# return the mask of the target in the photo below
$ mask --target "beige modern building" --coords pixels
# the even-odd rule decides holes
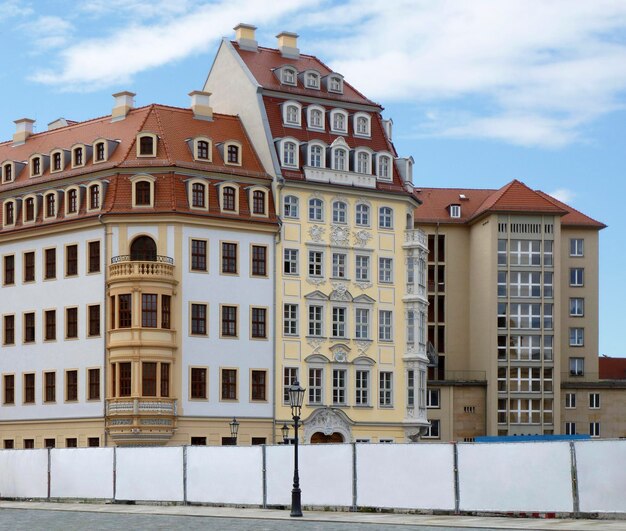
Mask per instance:
[[[428,387],[429,438],[445,440],[471,440],[480,435],[566,434],[569,411],[564,404],[567,389],[581,387],[598,378],[598,232],[605,226],[542,192],[532,190],[519,181],[514,181],[497,190],[421,188],[415,194],[424,203],[416,212],[415,225],[427,233],[429,244],[428,273],[428,338],[438,355],[438,367],[430,369]]]

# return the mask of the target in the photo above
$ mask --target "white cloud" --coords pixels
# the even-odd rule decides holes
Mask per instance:
[[[21,28],[28,33],[34,46],[36,53],[47,51],[53,48],[58,48],[66,45],[70,36],[75,27],[68,21],[57,16],[40,16],[34,20],[21,25]]]
[[[569,189],[561,188],[549,193],[549,195],[566,204],[571,204],[574,200],[576,196],[576,193]]]
[[[28,6],[24,4],[21,0],[8,0],[0,2],[0,20],[4,20],[13,17],[17,17],[26,16],[32,14],[33,10]]]
[[[178,0],[174,1],[170,0],[85,0],[76,6],[80,11],[90,16],[97,17],[125,14],[123,16],[132,16],[140,19],[155,18],[164,18],[184,14],[190,10],[193,5],[192,0]]]

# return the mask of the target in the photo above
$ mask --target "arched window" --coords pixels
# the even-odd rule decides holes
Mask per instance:
[[[312,144],[309,149],[309,166],[314,167],[325,167],[324,158],[324,149],[321,145]]]
[[[206,186],[201,183],[192,183],[192,207],[199,208],[206,208]]]
[[[13,180],[12,171],[12,165],[9,163],[4,165],[3,170],[3,181],[6,182],[10,182]]]
[[[57,152],[52,155],[52,167],[53,171],[60,171],[62,168],[62,160],[61,153]]]
[[[15,203],[13,202],[7,202],[5,205],[5,215],[4,224],[7,225],[13,225],[15,222]]]
[[[299,201],[297,197],[289,195],[284,198],[284,207],[283,212],[285,218],[299,218]]]
[[[236,203],[235,198],[236,190],[231,186],[226,186],[223,190],[223,202],[222,209],[226,211],[236,211]]]
[[[296,83],[296,72],[294,69],[290,68],[284,68],[282,71],[281,79],[282,83],[291,85],[295,85]]]
[[[24,220],[27,222],[32,221],[34,221],[35,217],[35,205],[34,198],[30,197],[25,200]]]
[[[100,188],[98,184],[94,184],[89,187],[89,206],[90,210],[99,209],[100,207]]]
[[[340,201],[335,201],[332,206],[333,214],[333,223],[340,223],[345,224],[347,221],[347,203]]]
[[[357,152],[357,158],[356,171],[359,173],[364,173],[368,174],[371,173],[370,164],[370,154],[363,151]]]
[[[324,205],[322,200],[317,198],[309,199],[309,221],[323,221],[323,209]]]
[[[70,189],[67,194],[67,214],[73,214],[77,213],[78,209],[78,193],[76,189]]]
[[[229,164],[241,164],[240,155],[240,147],[236,144],[231,143],[227,145],[227,158],[226,162]]]
[[[140,144],[139,155],[154,155],[154,137],[147,135],[141,136],[139,140]]]
[[[84,164],[83,155],[84,152],[82,147],[76,147],[73,152],[73,165],[76,166],[81,166]]]
[[[320,78],[318,73],[314,72],[307,72],[305,76],[305,82],[306,88],[319,89],[319,80]]]
[[[348,171],[347,162],[347,151],[342,148],[335,148],[333,151],[333,169],[341,171]]]
[[[365,136],[370,136],[370,120],[368,116],[360,114],[355,117],[355,134]]]
[[[144,180],[135,182],[135,206],[149,206],[152,204],[151,197],[151,183],[148,181],[142,181]]]
[[[297,147],[294,142],[288,141],[289,142],[284,142],[283,147],[283,166],[297,166],[296,155]]]
[[[381,207],[379,211],[379,228],[393,228],[393,212],[391,208],[387,207]]]
[[[103,142],[97,142],[94,147],[95,153],[95,161],[97,162],[101,162],[105,160],[106,158],[105,143]]]
[[[343,91],[343,81],[341,77],[337,76],[331,76],[329,82],[329,90],[333,92],[342,93]]]
[[[300,125],[300,109],[295,105],[287,105],[285,113],[285,123],[292,125]]]
[[[365,226],[369,226],[370,222],[370,209],[368,205],[362,204],[357,204],[356,208],[355,219],[357,225]]]
[[[265,192],[256,190],[257,191],[253,191],[253,206],[252,210],[253,214],[265,215],[265,199],[266,195]]]
[[[141,236],[132,241],[131,248],[131,260],[136,261],[156,261],[157,257],[156,244],[153,239],[148,236]]]
[[[315,106],[309,106],[308,109],[308,127],[316,129],[324,129],[324,111],[322,108]]]
[[[49,193],[51,194],[46,195],[45,202],[46,213],[46,217],[54,217],[56,214],[56,198],[54,193]]]
[[[197,143],[197,158],[200,159],[205,160],[209,160],[209,144],[207,141],[203,140],[199,140]]]
[[[42,172],[42,170],[41,157],[34,157],[31,161],[31,176],[39,176]]]
[[[378,172],[377,174],[379,178],[384,179],[391,179],[391,157],[384,155],[380,155],[377,157],[378,161]]]
[[[332,117],[331,126],[333,131],[342,132],[347,132],[347,125],[346,114],[342,111],[332,111]]]

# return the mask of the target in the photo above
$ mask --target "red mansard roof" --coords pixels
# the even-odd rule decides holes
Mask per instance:
[[[614,358],[601,356],[599,359],[599,379],[626,380],[626,358]]]
[[[567,205],[540,191],[534,191],[518,180],[514,180],[498,190],[488,189],[430,188],[416,188],[414,195],[424,203],[415,212],[415,219],[417,223],[439,223],[462,224],[471,223],[486,215],[494,213],[521,213],[550,214],[562,216],[561,223],[565,226],[585,226],[602,229],[605,225],[588,217]],[[450,217],[449,205],[461,205],[461,218]]]
[[[301,80],[297,78],[297,86],[293,86],[282,84],[273,70],[286,65],[291,65],[300,73],[306,70],[315,70],[319,72],[322,78],[328,74],[335,73],[325,64],[315,56],[300,54],[298,59],[285,58],[278,49],[259,47],[257,52],[241,49],[236,41],[232,41],[232,44],[258,83],[265,89],[300,95],[304,95],[319,98],[324,98],[346,102],[376,106],[380,108],[380,105],[367,98],[344,79],[343,84],[343,94],[326,91],[322,83],[320,90],[305,88]]]

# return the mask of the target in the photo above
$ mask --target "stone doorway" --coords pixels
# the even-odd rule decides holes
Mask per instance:
[[[321,432],[317,432],[312,435],[310,440],[311,444],[318,444],[339,443],[344,443],[344,438],[342,434],[335,432],[329,435],[327,435]]]

